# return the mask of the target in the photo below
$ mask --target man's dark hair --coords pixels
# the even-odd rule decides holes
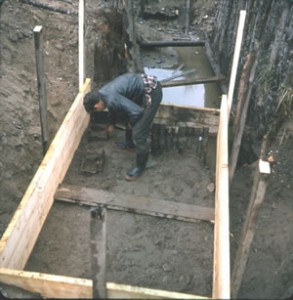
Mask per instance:
[[[92,91],[92,92],[87,93],[84,97],[84,99],[83,103],[86,111],[89,113],[93,112],[95,104],[99,102],[101,99],[100,94],[97,92]]]

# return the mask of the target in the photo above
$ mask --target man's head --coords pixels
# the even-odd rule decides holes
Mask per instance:
[[[96,92],[90,92],[85,95],[83,105],[84,103],[85,110],[89,113],[91,113],[95,111],[102,111],[106,108],[106,104],[105,103],[102,99],[100,94]]]

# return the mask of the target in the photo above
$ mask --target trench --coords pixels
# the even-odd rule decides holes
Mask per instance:
[[[213,251],[213,225],[208,222],[187,223],[109,210],[107,234],[107,269],[109,280],[117,283],[205,295],[211,295]],[[212,182],[215,166],[216,140],[211,135],[208,139],[207,164],[212,171],[208,172],[197,159],[195,143],[182,155],[175,149],[155,158],[146,175],[133,186],[123,180],[124,172],[133,162],[133,154],[121,153],[113,149],[112,142],[106,141],[100,128],[107,121],[105,115],[93,115],[92,123],[82,140],[63,183],[109,191],[114,193],[148,197],[152,199],[163,199],[213,208],[214,194],[209,192],[206,187]],[[87,207],[55,201],[26,268],[27,270],[85,278],[91,278],[91,256],[89,246],[89,211]],[[213,76],[213,74],[203,47],[168,47],[168,49],[155,49],[149,54],[155,58],[155,64],[144,63],[146,71],[164,79],[178,72],[194,69],[196,78],[202,78]],[[216,83],[210,83],[163,89],[164,101],[176,104],[215,108],[219,108],[220,90]],[[84,156],[95,158],[104,149],[106,154],[106,160],[102,170],[92,174],[81,174],[81,163]],[[166,65],[158,54],[166,51],[174,53]],[[115,138],[123,138],[125,132],[117,130]],[[44,257],[44,249],[53,255]]]

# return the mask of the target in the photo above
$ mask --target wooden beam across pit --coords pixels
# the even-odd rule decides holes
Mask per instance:
[[[156,217],[160,217],[177,220],[191,222],[196,222],[199,220],[214,221],[214,208],[204,207],[158,199],[154,199],[147,197],[128,195],[119,193],[118,195],[107,191],[71,185],[62,185],[57,191],[55,195],[56,200],[92,206],[102,206],[114,210],[126,211],[133,213],[143,214]]]
[[[205,41],[201,40],[192,41],[194,40],[186,41],[179,41],[173,40],[171,41],[139,41],[139,43],[140,47],[144,48],[163,47],[184,47],[201,46],[201,47],[205,46]]]

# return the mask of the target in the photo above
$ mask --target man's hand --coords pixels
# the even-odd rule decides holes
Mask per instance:
[[[108,140],[111,136],[112,136],[114,128],[114,126],[112,125],[108,125],[106,128],[106,134]]]

